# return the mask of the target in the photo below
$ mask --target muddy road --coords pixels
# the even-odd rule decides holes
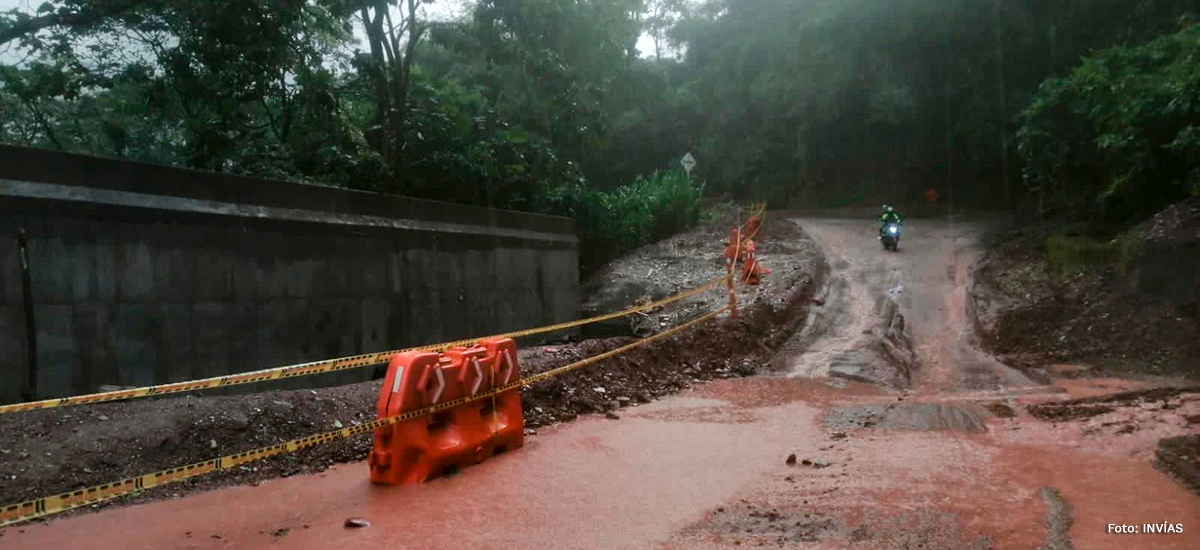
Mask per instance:
[[[653,403],[622,408],[618,420],[596,415],[538,430],[520,451],[508,453],[455,476],[412,487],[371,487],[365,464],[346,464],[328,471],[8,529],[0,535],[2,548],[254,549],[411,548],[644,549],[727,549],[751,547],[844,549],[1200,549],[1200,497],[1153,466],[1155,444],[1164,437],[1199,432],[1200,392],[1184,391],[1107,403],[1105,412],[1067,421],[1044,421],[1028,414],[1027,406],[1143,388],[1150,383],[1107,379],[1065,380],[1041,386],[974,349],[964,297],[981,227],[946,221],[910,221],[899,253],[883,253],[869,221],[797,220],[824,248],[831,271],[811,323],[774,362],[777,375],[713,381]],[[1180,525],[1183,533],[1113,534],[1107,525]],[[370,527],[349,530],[343,523],[350,517],[369,519]]]
[[[972,343],[972,330],[967,318],[966,293],[970,265],[979,257],[978,240],[986,226],[943,220],[914,220],[906,223],[898,254],[884,252],[875,237],[876,226],[859,220],[797,219],[822,247],[831,268],[830,279],[821,320],[813,330],[825,330],[820,339],[799,348],[788,361],[789,375],[810,377],[831,375],[935,392],[959,388],[980,389],[1034,385],[1030,379],[976,349]],[[885,327],[896,324],[896,313],[904,320],[898,334],[888,335]]]

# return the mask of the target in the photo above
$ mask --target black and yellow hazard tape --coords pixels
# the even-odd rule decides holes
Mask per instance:
[[[184,480],[217,471],[228,470],[246,463],[358,435],[369,433],[376,429],[414,419],[476,401],[493,397],[520,387],[540,382],[595,363],[678,333],[705,322],[729,310],[725,307],[665,331],[589,358],[515,381],[471,397],[460,398],[359,425],[322,433],[205,461],[15,504],[0,506],[0,527],[11,525],[133,494],[155,487]]]
[[[288,366],[270,368],[233,375],[59,398],[4,405],[0,405],[0,414],[140,398],[285,379],[366,367],[387,362],[396,354],[411,351],[428,351],[439,352],[456,347],[467,346],[486,339],[505,338],[517,338],[569,329],[647,311],[706,292],[725,281],[728,274],[700,286],[657,301],[616,312],[559,324],[482,337],[319,361]]]

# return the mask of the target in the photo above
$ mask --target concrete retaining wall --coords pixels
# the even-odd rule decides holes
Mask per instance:
[[[135,386],[206,377],[525,328],[576,318],[579,314],[578,251],[574,220],[177,169],[0,145],[0,402],[21,401],[29,369],[24,301],[32,299],[36,332],[38,398],[96,391],[102,385]],[[272,387],[341,383],[368,379],[372,369],[359,370],[275,383]],[[17,228],[27,232],[32,295],[22,292]]]

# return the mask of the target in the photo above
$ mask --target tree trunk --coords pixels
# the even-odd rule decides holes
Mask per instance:
[[[370,44],[373,66],[369,72],[379,109],[376,122],[380,129],[380,152],[391,172],[391,180],[386,188],[391,193],[401,193],[405,187],[403,180],[406,174],[406,156],[404,150],[412,69],[416,51],[424,30],[418,19],[419,0],[409,0],[405,3],[396,5],[406,9],[405,19],[399,27],[394,25],[388,9],[392,4],[387,0],[376,0],[375,5],[362,8],[361,14]],[[383,29],[386,20],[387,32]]]
[[[396,145],[393,108],[387,65],[384,53],[385,38],[382,26],[387,6],[386,2],[380,2],[374,7],[375,17],[371,17],[371,7],[362,7],[361,15],[371,51],[373,65],[368,72],[374,89],[377,106],[376,124],[379,129],[379,152],[395,177],[395,166],[394,162]]]

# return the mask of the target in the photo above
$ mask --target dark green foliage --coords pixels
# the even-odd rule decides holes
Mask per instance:
[[[1150,212],[1189,193],[1200,194],[1200,25],[1189,25],[1182,30],[1139,46],[1121,46],[1094,53],[1065,77],[1048,79],[1022,114],[1018,148],[1025,163],[1025,181],[1046,194],[1052,204],[1068,205],[1103,198],[1111,216],[1125,218]]]
[[[554,191],[546,205],[546,211],[575,217],[581,228],[582,262],[585,269],[598,268],[603,262],[641,246],[664,238],[687,229],[701,221],[703,214],[700,201],[704,193],[703,186],[690,181],[682,170],[659,172],[608,192],[591,190],[582,185],[560,187]]]
[[[1038,197],[1049,212],[1064,211],[1095,219],[1100,204],[1112,220],[1129,218],[1200,186],[1195,170],[1200,132],[1194,27],[1179,31],[1180,15],[1197,11],[1196,0],[585,0],[476,0],[455,19],[432,21],[420,0],[57,0],[0,13],[0,49],[14,47],[0,62],[0,140],[28,145],[481,205],[574,216],[579,222],[588,267],[695,223],[701,190],[672,170],[689,150],[708,192],[783,206],[849,206],[922,201],[929,187],[957,206],[1026,209]],[[636,55],[639,36],[655,45],[648,58]]]
[[[770,199],[775,206],[839,206],[920,201],[931,186],[963,207],[1018,207],[1022,194],[1015,119],[1044,78],[1071,68],[1090,50],[1141,41],[1173,29],[1180,14],[1197,9],[1194,0],[1079,0],[1072,2],[953,0],[712,0],[675,29],[688,46],[686,80],[677,86],[701,98],[698,129],[692,133],[701,167],[714,189],[743,197]]]

